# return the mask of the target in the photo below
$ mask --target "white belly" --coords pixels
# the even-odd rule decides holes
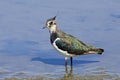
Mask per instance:
[[[53,46],[59,53],[65,57],[71,57],[76,56],[74,54],[70,54],[66,51],[64,51],[58,48],[55,43],[57,40],[60,40],[60,38],[58,38],[53,42]]]

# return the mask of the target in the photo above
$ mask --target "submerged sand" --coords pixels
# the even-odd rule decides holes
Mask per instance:
[[[29,76],[22,78],[14,77],[8,78],[4,78],[4,80],[120,80],[120,77],[117,75],[115,75],[111,74],[113,75],[107,74],[96,74],[82,75],[83,76],[79,75],[74,75],[70,73],[66,74],[64,74],[63,77],[58,76],[60,77],[57,76],[57,78],[55,74],[55,76],[50,76],[50,73],[49,75],[45,75],[39,76],[41,75],[36,76],[32,77],[34,76]]]

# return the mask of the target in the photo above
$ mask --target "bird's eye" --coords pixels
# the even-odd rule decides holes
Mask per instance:
[[[48,23],[51,25],[54,23],[52,22]]]

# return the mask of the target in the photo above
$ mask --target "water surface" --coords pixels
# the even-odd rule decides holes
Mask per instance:
[[[93,55],[81,56],[74,58],[74,61],[73,74],[79,76],[93,74],[106,74],[118,76],[120,75],[119,65],[120,59],[119,60],[120,53],[119,55],[120,46],[119,48],[120,42],[120,37],[119,33],[120,29],[120,1],[118,0],[91,0],[93,1],[86,0],[82,1],[82,0],[71,1],[57,0],[59,1],[51,0],[52,1],[44,0],[38,0],[34,1],[30,0],[0,0],[0,55],[0,79],[8,78],[13,77],[19,77],[21,78],[29,76],[35,76],[50,75],[49,77],[59,78],[64,76],[65,72],[64,62],[64,58],[55,51],[51,45],[49,41],[49,33],[47,29],[43,30],[42,28],[45,24],[45,22],[47,19],[57,15],[57,24],[60,29],[67,33],[71,34],[86,43],[105,49],[105,51],[103,55],[96,55],[98,54]]]

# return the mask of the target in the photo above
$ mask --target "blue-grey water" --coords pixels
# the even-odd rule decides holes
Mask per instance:
[[[64,74],[65,69],[64,64],[64,57],[63,57],[57,53],[51,45],[49,39],[49,31],[46,29],[43,30],[42,27],[44,27],[47,19],[57,15],[57,24],[59,28],[60,29],[65,32],[71,34],[84,42],[104,49],[105,51],[103,55],[91,55],[81,56],[74,58],[74,66],[73,73],[83,75],[83,74],[98,73],[106,73],[111,74],[120,75],[120,52],[119,54],[120,46],[120,1],[118,0],[70,0],[49,0],[51,1],[45,0],[0,0],[0,79],[4,79],[3,78],[16,76],[21,77],[32,75],[33,76],[38,75],[51,74],[61,76],[60,74]]]

